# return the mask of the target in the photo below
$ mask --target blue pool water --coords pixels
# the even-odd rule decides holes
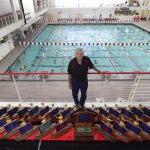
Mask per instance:
[[[147,32],[133,25],[113,25],[107,24],[109,25],[47,25],[46,27],[39,35],[34,41],[41,42],[56,42],[60,43],[67,42],[77,43],[85,42],[83,43],[114,42],[150,42],[150,33]],[[94,64],[102,71],[124,71],[122,72],[131,71],[150,71],[150,46],[143,46],[81,46],[85,51],[85,55],[89,56]],[[65,45],[59,46],[54,45],[48,46],[34,45],[30,45],[16,61],[12,65],[9,69],[10,71],[25,72],[40,72],[44,71],[53,72],[66,72],[69,61],[75,56],[74,53],[77,46],[63,46]]]

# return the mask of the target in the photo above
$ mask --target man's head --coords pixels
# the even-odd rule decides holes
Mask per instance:
[[[77,48],[75,52],[75,53],[77,60],[82,60],[82,59],[84,55],[84,50],[81,48]]]

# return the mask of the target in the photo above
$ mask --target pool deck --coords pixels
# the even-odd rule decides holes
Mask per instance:
[[[24,50],[27,46],[22,46],[24,45],[20,46],[19,46],[12,50],[0,63],[0,72],[5,72],[7,70],[8,66],[11,66],[12,64],[16,59]],[[45,28],[46,24],[42,24],[39,28],[35,30],[31,36],[25,39],[25,41],[30,41],[34,40],[35,37]],[[136,22],[132,24],[136,24],[135,25],[146,30],[149,32],[150,32],[150,21],[143,21],[141,22]]]
[[[150,20],[148,21],[144,21],[132,23],[136,25],[137,25],[137,26],[142,28],[149,32],[150,32]]]

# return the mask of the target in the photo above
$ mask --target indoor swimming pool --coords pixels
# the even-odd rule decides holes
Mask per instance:
[[[139,28],[134,25],[116,24],[118,25],[109,24],[105,25],[104,23],[100,25],[47,25],[46,27],[38,36],[34,41],[37,42],[50,42],[61,43],[65,42],[76,43],[91,43],[95,42],[96,43],[100,42],[111,43],[126,42],[124,43],[137,42],[150,42],[150,33],[147,32]],[[138,71],[143,71],[145,72],[150,71],[150,46],[145,45],[143,46],[81,46],[85,51],[85,55],[89,56],[96,67],[103,71],[119,72]],[[29,45],[24,51],[20,57],[16,59],[16,60],[8,69],[8,71],[17,72],[41,72],[45,71],[52,72],[66,72],[69,61],[75,56],[75,49],[79,46],[51,45]]]

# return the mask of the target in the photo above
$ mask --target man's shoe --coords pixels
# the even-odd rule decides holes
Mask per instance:
[[[75,108],[78,109],[80,108],[80,105],[79,104],[75,104]]]
[[[84,111],[86,111],[87,110],[85,106],[81,106],[81,110]]]

